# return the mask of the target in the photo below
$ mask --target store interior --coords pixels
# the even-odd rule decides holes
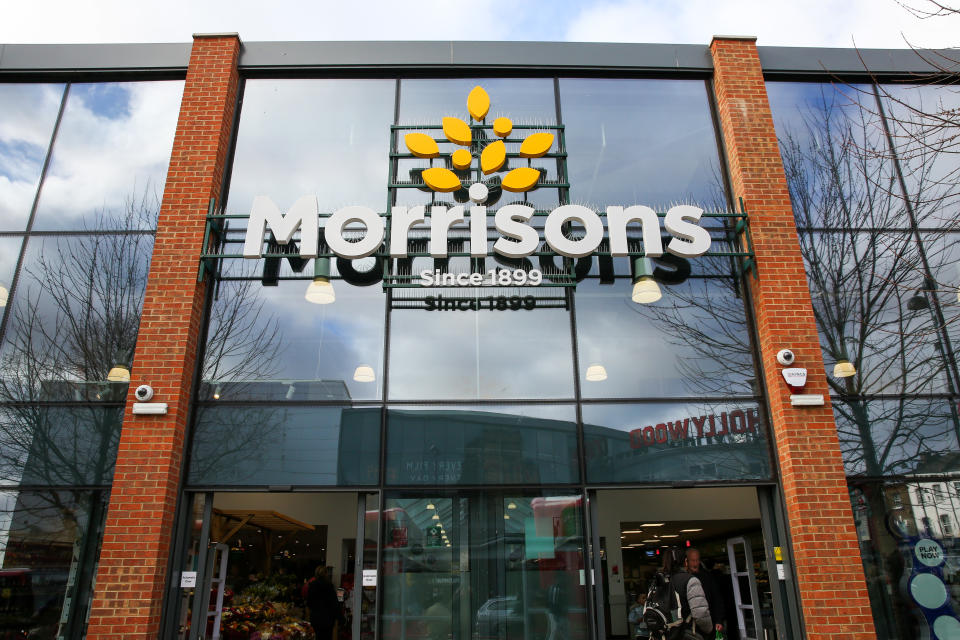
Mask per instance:
[[[632,638],[636,630],[629,622],[630,609],[637,604],[637,594],[646,594],[653,577],[662,566],[664,552],[677,548],[683,556],[688,549],[698,549],[703,567],[709,571],[719,594],[723,598],[727,617],[726,637],[735,640],[741,636],[734,591],[738,590],[742,604],[752,606],[751,597],[755,592],[759,619],[755,621],[752,608],[740,607],[746,636],[757,637],[756,621],[770,638],[774,632],[772,604],[756,489],[751,487],[617,490],[598,491],[596,503],[604,576],[604,599],[607,637]],[[733,579],[731,575],[731,548],[736,572],[747,574]]]
[[[287,640],[314,640],[306,603],[309,583],[318,567],[326,567],[345,616],[334,635],[335,640],[353,640],[354,589],[361,584],[360,638],[373,638],[376,595],[375,579],[365,587],[355,577],[357,562],[358,500],[364,499],[366,533],[360,566],[375,577],[377,495],[348,492],[304,493],[267,493],[215,492],[209,525],[210,539],[221,544],[226,561],[221,599],[217,580],[219,564],[212,566],[209,611],[220,611],[220,637],[230,640],[252,640],[266,637]],[[755,637],[758,624],[769,635],[774,629],[770,588],[756,490],[750,487],[722,488],[598,490],[593,505],[602,555],[604,617],[607,638],[633,638],[636,629],[627,620],[638,594],[645,594],[668,549],[697,549],[726,603],[728,638],[738,639],[742,623],[747,635]],[[215,616],[211,613],[206,626],[212,639]],[[731,578],[731,558],[742,576]],[[736,615],[738,608],[744,616],[741,623]],[[412,520],[403,527],[418,525]]]

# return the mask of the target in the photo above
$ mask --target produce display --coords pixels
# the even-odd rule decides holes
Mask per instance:
[[[276,578],[253,583],[238,594],[225,601],[221,622],[221,636],[227,640],[315,640],[315,635],[309,622],[302,618],[302,610],[288,601],[296,585],[282,575]]]

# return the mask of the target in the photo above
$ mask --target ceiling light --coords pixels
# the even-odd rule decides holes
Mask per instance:
[[[651,539],[644,540],[641,542],[648,543],[654,543],[659,542],[661,541],[657,538],[655,538]]]
[[[509,514],[504,514],[503,518],[506,520],[509,520],[510,518]]]
[[[305,299],[309,302],[316,304],[327,304],[335,302],[335,292],[333,287],[329,280],[330,262],[330,258],[316,258],[314,261],[314,278],[308,287],[305,293]]]
[[[675,538],[680,536],[677,534],[661,534],[660,537],[663,538]]]
[[[640,527],[657,527],[664,526],[665,523],[645,523],[640,525]]]
[[[217,384],[215,387],[213,395],[213,399],[218,400],[220,399],[221,395],[221,385]]]
[[[702,528],[692,528],[688,529],[681,529],[680,532],[699,532],[703,530]]]
[[[107,380],[113,382],[130,382],[130,372],[125,364],[115,364],[110,370],[107,376]]]
[[[507,506],[508,509],[513,510],[517,508],[517,505],[513,502],[511,501]]]
[[[433,520],[438,520],[440,519],[438,514],[434,513],[432,517]]]
[[[653,267],[652,262],[649,258],[641,257],[635,259],[633,263],[633,286],[631,298],[634,303],[647,304],[658,301],[663,296],[659,286],[653,277]]]
[[[362,382],[371,382],[375,381],[375,373],[372,367],[368,365],[360,365],[355,370],[353,378],[355,381]]]
[[[624,530],[620,533],[628,534],[631,534],[642,533],[642,531],[638,529],[635,529],[631,530]]]
[[[592,382],[599,382],[607,379],[607,373],[604,366],[601,364],[592,364],[588,366],[586,373],[586,380]]]
[[[434,510],[436,509],[435,505],[431,502],[428,502],[428,503],[425,508],[428,510]]]
[[[839,359],[835,365],[833,372],[833,376],[837,378],[843,378],[850,377],[856,374],[856,370],[853,364],[848,359]]]

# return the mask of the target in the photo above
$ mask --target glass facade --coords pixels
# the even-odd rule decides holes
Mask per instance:
[[[145,291],[157,217],[184,83],[173,81],[0,85],[0,412],[0,637],[76,638],[83,637],[120,433],[122,416]]]
[[[879,638],[949,637],[960,625],[952,567],[957,563],[955,495],[949,491],[960,477],[960,400],[955,352],[958,284],[960,280],[955,258],[960,241],[954,211],[957,196],[956,159],[949,148],[952,133],[942,127],[942,115],[956,109],[957,97],[935,86],[879,85],[846,85],[770,82],[767,87],[778,133],[824,357],[877,630]],[[837,362],[849,362],[855,370],[840,378],[834,368]]]
[[[219,446],[262,464],[232,465],[229,483],[304,486],[369,485],[542,485],[664,480],[649,462],[695,442],[737,460],[703,476],[715,480],[739,482],[771,478],[744,300],[736,260],[715,255],[686,259],[667,253],[652,260],[652,276],[663,296],[651,305],[631,301],[635,273],[629,259],[601,254],[576,261],[577,287],[468,290],[395,286],[383,275],[437,269],[461,274],[503,268],[549,271],[563,262],[546,254],[518,260],[489,251],[496,232],[489,231],[486,258],[457,255],[447,258],[300,258],[296,237],[286,250],[269,238],[264,251],[283,256],[246,260],[225,257],[207,333],[190,483],[215,486],[227,476],[200,470]],[[315,192],[322,222],[338,207],[356,205],[372,208],[460,203],[465,190],[438,194],[416,180],[436,161],[404,154],[408,128],[436,126],[447,116],[470,120],[466,99],[473,86],[483,86],[492,102],[487,120],[509,117],[517,132],[504,137],[507,149],[519,148],[527,127],[558,127],[557,153],[529,161],[542,172],[543,187],[514,195],[502,190],[490,210],[514,199],[536,208],[534,227],[554,208],[572,202],[596,202],[592,206],[644,204],[665,210],[679,200],[713,211],[725,210],[718,149],[704,80],[480,79],[323,80],[246,80],[227,213],[244,216],[257,196],[267,196],[282,209]],[[642,449],[621,446],[619,435],[646,425],[660,409],[642,403],[671,398],[692,403],[677,415],[738,415],[737,429],[716,437],[700,434]],[[364,415],[365,455],[385,451],[373,474],[343,474],[357,429],[346,426],[354,415]],[[273,446],[341,454],[326,470],[281,471],[284,454]],[[594,476],[582,477],[580,436],[589,431],[618,458],[616,474],[600,459]],[[332,304],[311,304],[303,295],[322,260],[334,291]],[[594,425],[584,417],[611,399],[638,402],[632,415]],[[703,218],[719,254],[735,250],[721,218]],[[222,254],[237,255],[245,231],[243,218],[229,220]],[[430,234],[425,225],[413,225],[407,248],[415,254]],[[463,252],[469,238],[454,225],[448,243],[450,252]],[[667,165],[653,160],[657,149],[683,148]],[[493,144],[481,128],[475,127],[474,154]],[[640,247],[640,225],[629,226],[628,241]],[[501,175],[481,178],[495,194]],[[271,147],[286,151],[264,166]],[[456,147],[440,138],[444,154]],[[373,429],[379,418],[385,440]],[[290,432],[300,420],[307,431]]]

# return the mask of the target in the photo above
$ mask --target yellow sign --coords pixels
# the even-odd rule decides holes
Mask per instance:
[[[452,192],[463,188],[460,178],[452,171],[444,167],[431,167],[422,172],[424,183],[432,190],[438,192]],[[540,177],[542,171],[529,167],[518,167],[509,171],[502,181],[501,186],[505,191],[524,192],[533,189]],[[507,149],[503,140],[498,140],[485,146],[479,154],[480,168],[485,176],[502,170],[507,162]],[[453,144],[470,148],[473,142],[473,131],[468,123],[458,118],[450,116],[442,118],[442,126],[445,138]],[[522,141],[519,152],[520,157],[529,159],[542,157],[550,151],[555,139],[554,134],[547,132],[537,132],[528,136]],[[429,135],[420,132],[407,134],[404,138],[407,149],[418,158],[430,159],[442,156],[436,141]],[[491,98],[481,86],[476,86],[470,92],[467,99],[467,108],[472,120],[483,122],[489,111]],[[450,154],[450,163],[456,171],[469,169],[476,154],[467,149],[457,149]],[[501,138],[506,138],[513,130],[513,123],[509,118],[500,117],[493,121],[493,132]]]

